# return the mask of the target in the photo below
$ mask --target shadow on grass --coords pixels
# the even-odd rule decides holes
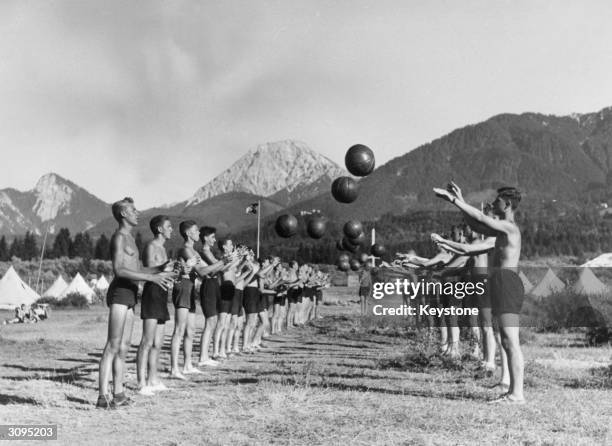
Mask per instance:
[[[60,368],[28,367],[16,364],[3,364],[3,367],[12,368],[28,373],[26,376],[5,376],[4,379],[15,381],[24,381],[39,380],[50,381],[63,384],[67,384],[86,389],[90,389],[96,386],[88,385],[93,381],[86,379],[92,372],[97,371],[97,368],[89,368],[91,364],[85,364],[72,368]]]
[[[612,389],[612,365],[609,366],[593,368],[589,370],[590,374],[589,376],[582,377],[570,380],[569,382],[565,384],[565,387],[575,389]]]
[[[0,405],[19,404],[36,405],[40,405],[40,402],[32,398],[26,398],[14,395],[0,394]]]

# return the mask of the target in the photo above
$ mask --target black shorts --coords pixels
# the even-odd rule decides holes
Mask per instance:
[[[243,294],[243,304],[246,314],[257,314],[259,311],[259,303],[260,299],[259,292],[258,288],[254,287],[245,287]]]
[[[159,324],[163,324],[170,319],[167,303],[168,296],[168,292],[158,285],[151,282],[146,282],[143,289],[141,307],[141,319],[156,319]]]
[[[440,296],[440,301],[443,307],[446,308],[455,307],[459,308],[463,307],[463,298],[458,298],[453,294],[446,294],[445,292],[449,287],[445,284],[450,283],[455,284],[455,283],[464,281],[462,276],[448,276],[443,278],[442,285],[442,293]]]
[[[289,288],[287,291],[287,299],[289,304],[294,304],[298,302],[298,297],[299,289],[297,288]]]
[[[476,299],[476,303],[479,308],[491,308],[491,299],[489,290],[488,275],[480,274],[473,274],[471,280],[475,287],[480,283],[484,289],[484,293],[478,295],[478,288],[475,288],[475,292],[474,296]]]
[[[203,283],[200,289],[200,296],[202,309],[205,317],[208,318],[216,316],[218,313],[218,307],[220,306],[221,296],[221,290],[217,278],[206,278]]]
[[[360,286],[359,291],[359,296],[362,297],[369,297],[371,294],[371,288],[366,286]]]
[[[285,292],[281,294],[278,294],[274,295],[274,305],[276,305],[285,306],[286,296]]]
[[[182,308],[188,308],[190,313],[196,313],[196,300],[194,282],[187,278],[181,278],[181,280],[174,283],[172,297],[172,301],[175,309]]]
[[[303,298],[312,298],[314,295],[314,288],[310,287],[304,287],[303,290]]]
[[[508,269],[499,268],[491,270],[489,278],[489,289],[491,300],[493,315],[498,316],[507,313],[520,314],[524,298],[524,285],[518,274]]]
[[[316,302],[318,304],[322,302],[323,297],[323,293],[321,289],[317,289],[315,292]]]
[[[232,306],[235,292],[235,287],[233,282],[229,281],[225,281],[221,284],[220,289],[221,298],[218,304],[218,313],[231,313]]]
[[[268,300],[267,298],[268,294],[260,293],[260,295],[258,303],[258,312],[262,312],[268,309]]]
[[[231,313],[233,315],[239,315],[241,311],[243,303],[243,290],[242,290],[235,288],[233,299],[232,298]]]
[[[129,309],[134,308],[137,302],[138,286],[136,283],[126,279],[113,279],[107,292],[106,301],[109,307],[114,304],[126,305]]]

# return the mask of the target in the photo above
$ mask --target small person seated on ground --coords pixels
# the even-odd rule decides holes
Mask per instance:
[[[48,317],[47,306],[42,304],[36,304],[32,310],[33,314],[37,317],[39,321],[41,320],[48,319]]]
[[[15,307],[15,317],[12,319],[8,319],[4,321],[4,324],[6,324],[25,323],[27,318],[26,305],[22,303],[21,307],[19,306]]]

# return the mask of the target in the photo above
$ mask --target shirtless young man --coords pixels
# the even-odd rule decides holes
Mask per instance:
[[[224,258],[230,259],[230,263],[223,269],[222,278],[222,282],[220,286],[220,292],[221,298],[218,304],[218,319],[214,334],[213,347],[213,360],[227,359],[226,346],[232,307],[235,294],[235,283],[243,277],[237,277],[237,271],[243,264],[245,252],[236,250],[231,239],[226,238],[219,241],[218,245],[223,252]]]
[[[253,349],[259,349],[263,338],[268,336],[270,331],[270,318],[268,312],[268,295],[274,295],[275,291],[267,287],[272,284],[269,277],[275,267],[280,263],[280,259],[277,257],[267,257],[260,260],[260,267],[256,275],[257,275],[259,287],[259,302],[258,313],[260,324],[257,328],[250,343],[250,347]]]
[[[142,293],[141,316],[143,323],[142,339],[137,353],[137,365],[138,393],[142,395],[153,395],[155,391],[167,390],[166,386],[159,380],[158,371],[159,354],[163,345],[165,323],[170,319],[167,304],[168,290],[152,282],[146,282]],[[154,239],[148,242],[144,247],[143,262],[144,267],[158,267],[164,265],[168,260],[167,253],[164,245],[166,241],[170,239],[173,229],[168,216],[158,215],[150,219],[150,226]]]
[[[196,301],[195,280],[197,275],[204,276],[223,267],[223,262],[207,266],[203,261],[199,253],[195,250],[194,245],[199,240],[199,230],[195,221],[189,220],[180,223],[179,231],[185,242],[177,254],[181,264],[180,280],[176,282],[173,291],[173,302],[175,309],[175,323],[171,346],[171,376],[178,379],[186,379],[185,374],[199,373],[200,371],[192,365],[192,351],[195,332]],[[183,371],[179,366],[179,357],[181,341],[183,345],[184,361]]]
[[[137,281],[148,281],[167,289],[172,283],[173,265],[169,263],[156,267],[141,267],[138,250],[131,231],[138,221],[138,213],[131,198],[125,198],[112,204],[112,213],[118,224],[118,228],[111,238],[110,245],[114,278],[109,287],[107,294],[107,303],[109,307],[108,338],[99,364],[99,395],[96,407],[103,408],[113,408],[129,404],[130,400],[125,394],[123,386],[123,372],[126,355],[131,343],[131,338],[138,288]],[[114,397],[110,398],[109,383],[112,374],[114,389]]]
[[[254,269],[249,259],[253,255],[251,250],[243,245],[238,245],[237,249],[245,251],[244,260],[237,270],[238,272],[235,283],[235,290],[232,302],[230,324],[227,338],[226,349],[228,356],[240,353],[239,345],[240,339],[245,323],[245,312],[243,306],[243,299],[244,287],[252,278],[254,274]]]
[[[253,273],[245,281],[245,287],[243,293],[243,305],[246,316],[246,322],[243,334],[243,342],[242,351],[246,353],[253,353],[251,345],[254,333],[256,329],[260,303],[260,299],[258,279],[256,275],[260,269],[259,263],[255,261],[254,252],[250,251],[247,254],[247,260]]]
[[[441,272],[441,280],[445,283],[460,280],[460,272],[465,265],[469,257],[464,255],[455,255],[440,247],[440,252],[431,259],[425,259],[415,256],[408,257],[408,261],[414,264],[427,268],[444,266],[444,268]],[[440,346],[440,350],[443,355],[447,355],[453,359],[460,359],[459,341],[460,333],[457,316],[451,315],[447,317],[442,316],[439,320],[441,337]],[[453,296],[440,295],[442,305],[446,308],[453,306],[461,306],[461,302]],[[453,227],[453,238],[457,240],[461,239],[462,233]]]
[[[202,258],[209,266],[220,265],[220,267],[214,269],[204,276],[202,285],[200,289],[201,306],[206,320],[205,326],[201,336],[200,354],[198,366],[217,366],[219,362],[210,358],[208,351],[214,333],[218,322],[218,314],[221,307],[221,291],[218,277],[218,273],[237,266],[233,263],[236,259],[229,257],[219,260],[213,254],[212,249],[216,242],[216,228],[206,226],[200,229],[200,239],[203,244]]]
[[[476,208],[466,203],[458,186],[451,182],[446,189],[434,188],[436,195],[450,202],[459,208],[465,216],[467,223],[480,233],[497,237],[490,266],[489,283],[493,316],[498,320],[503,350],[507,356],[509,384],[508,392],[493,402],[524,403],[523,385],[524,369],[524,361],[519,340],[519,317],[524,297],[523,283],[517,273],[521,249],[521,232],[515,220],[515,212],[521,199],[521,194],[516,188],[506,187],[498,189],[496,198],[492,205],[494,212],[500,220],[487,216]],[[506,372],[502,369],[502,383]]]
[[[288,274],[287,293],[288,308],[287,315],[287,320],[286,324],[288,329],[294,328],[296,325],[296,315],[298,300],[301,295],[301,286],[302,284],[298,275],[299,269],[299,265],[297,261],[294,260],[290,262]]]
[[[495,371],[495,360],[496,342],[492,324],[491,300],[487,285],[489,257],[495,245],[495,237],[479,235],[474,231],[472,239],[470,243],[458,243],[443,238],[437,234],[432,234],[432,240],[441,246],[453,252],[464,255],[471,255],[474,259],[474,264],[471,273],[471,280],[474,284],[480,282],[485,284],[485,292],[476,298],[476,304],[479,310],[478,320],[483,336],[483,349],[484,359],[482,366],[486,373],[490,374]],[[484,210],[485,215],[496,218],[492,212],[492,208],[488,205]]]

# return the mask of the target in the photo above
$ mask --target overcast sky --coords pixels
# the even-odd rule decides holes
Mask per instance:
[[[338,1],[231,1],[7,1],[0,2],[0,186],[30,190],[41,175],[54,170],[108,202],[131,194],[140,208],[183,200],[257,144],[291,138],[304,141],[312,148],[341,164],[345,150],[354,143],[365,143],[375,151],[378,165],[458,128],[503,112],[561,114],[591,112],[612,105],[612,25],[612,2],[602,1]]]

